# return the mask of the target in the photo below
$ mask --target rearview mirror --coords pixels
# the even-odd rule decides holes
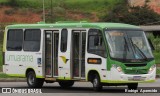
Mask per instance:
[[[102,46],[102,37],[100,36],[95,36],[94,41],[94,46]]]

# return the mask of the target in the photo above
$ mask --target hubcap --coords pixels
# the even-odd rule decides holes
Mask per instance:
[[[33,85],[35,80],[34,76],[33,75],[29,75],[29,84]]]
[[[93,82],[93,86],[96,87],[97,87],[98,80],[95,78]]]

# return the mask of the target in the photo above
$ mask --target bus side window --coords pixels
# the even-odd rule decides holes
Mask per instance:
[[[7,50],[10,51],[21,51],[22,50],[23,36],[23,30],[21,29],[10,29],[9,31],[8,29],[7,42]]]
[[[68,31],[67,29],[62,29],[61,34],[61,48],[60,46],[61,52],[66,52],[67,48],[67,43]]]
[[[91,53],[104,57],[106,57],[106,52],[104,42],[101,31],[97,29],[90,29],[88,33],[88,52]]]
[[[28,51],[37,52],[40,50],[40,44],[41,34],[41,30],[39,29],[26,29],[24,33],[24,43],[23,47],[24,51]]]

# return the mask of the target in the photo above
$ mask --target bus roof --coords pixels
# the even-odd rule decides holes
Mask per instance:
[[[21,28],[102,28],[100,29],[107,28],[128,28],[139,29],[140,27],[132,25],[120,23],[88,23],[84,22],[74,23],[64,23],[60,22],[60,23],[45,24],[21,24],[11,25],[7,26],[8,29]]]

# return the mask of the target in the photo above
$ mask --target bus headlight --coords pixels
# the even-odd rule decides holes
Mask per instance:
[[[151,73],[156,67],[155,63],[153,66],[151,66],[148,72],[149,73]]]
[[[122,72],[122,68],[120,66],[114,64],[111,66],[115,68],[116,69],[117,69],[118,72]]]

